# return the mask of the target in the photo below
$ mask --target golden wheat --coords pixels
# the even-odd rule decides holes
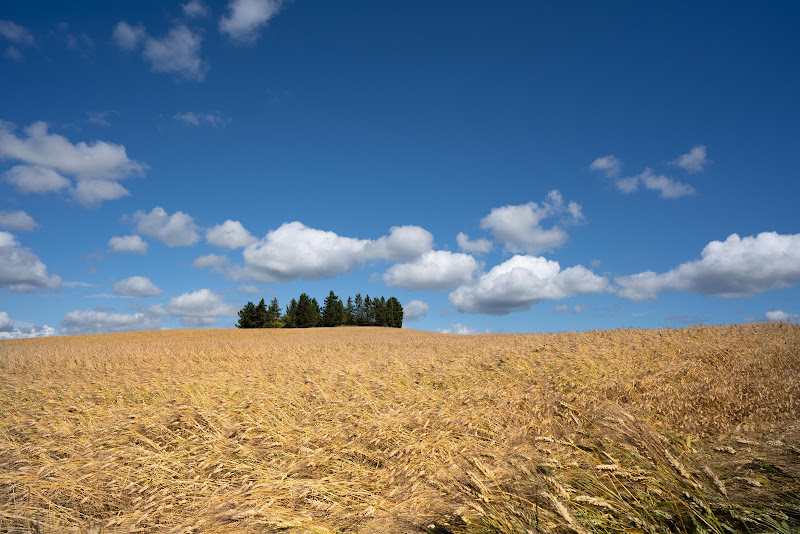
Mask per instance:
[[[437,532],[664,531],[789,530],[800,527],[800,327],[784,323],[674,330],[626,330],[563,334],[454,336],[397,329],[355,328],[297,330],[186,330],[0,341],[0,532]]]

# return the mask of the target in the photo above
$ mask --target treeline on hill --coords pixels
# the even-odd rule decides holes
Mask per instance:
[[[321,307],[315,298],[311,298],[303,292],[298,299],[292,299],[283,314],[276,297],[267,306],[263,298],[257,305],[249,302],[238,312],[239,320],[236,326],[240,328],[288,328],[331,327],[347,325],[352,326],[384,326],[401,328],[403,319],[403,307],[394,296],[387,299],[383,297],[371,299],[368,294],[364,299],[359,292],[354,298],[348,296],[346,304],[331,291]]]

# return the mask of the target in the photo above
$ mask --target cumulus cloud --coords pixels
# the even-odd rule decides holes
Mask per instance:
[[[800,314],[794,313],[794,314],[785,312],[785,311],[778,309],[774,309],[776,310],[771,310],[765,313],[765,316],[768,321],[775,322],[796,322],[800,320]]]
[[[211,245],[233,249],[249,246],[258,240],[247,231],[239,221],[227,220],[223,224],[215,226],[207,230],[206,235],[206,241]]]
[[[472,328],[462,323],[455,323],[449,328],[441,328],[437,329],[437,332],[446,334],[467,335],[474,335],[479,333],[478,330]]]
[[[197,258],[191,263],[194,268],[208,268],[214,271],[221,271],[223,267],[229,263],[229,258],[224,255],[208,254],[210,255],[201,256]]]
[[[590,166],[590,170],[604,173],[607,177],[612,178],[616,177],[621,173],[622,163],[619,159],[612,155],[608,155],[606,156],[600,157],[594,160]]]
[[[688,153],[681,155],[670,163],[685,170],[690,173],[698,173],[704,171],[706,165],[711,162],[707,158],[706,146],[702,145],[695,145]]]
[[[527,252],[533,254],[555,249],[563,245],[568,237],[566,231],[557,225],[547,228],[541,226],[542,221],[549,218],[556,218],[564,222],[574,224],[580,222],[584,218],[579,204],[572,202],[565,204],[561,193],[553,189],[541,205],[535,202],[530,202],[523,205],[509,205],[491,210],[490,214],[483,218],[480,223],[481,227],[492,232],[496,240],[503,242],[506,246],[506,250],[513,252]]]
[[[69,188],[72,184],[72,182],[51,168],[34,165],[17,165],[4,173],[4,178],[10,183],[20,192],[24,194],[44,194],[57,192]]]
[[[414,299],[403,306],[404,314],[404,320],[408,322],[414,322],[425,316],[429,310],[429,305],[421,300]]]
[[[159,295],[163,292],[149,278],[141,276],[133,276],[115,283],[112,288],[115,294],[121,296],[150,297]]]
[[[25,293],[31,292],[41,289],[57,289],[61,284],[61,277],[48,274],[46,265],[33,253],[27,249],[21,247],[12,234],[0,230],[0,287],[8,287],[12,292]]]
[[[152,312],[159,315],[166,315],[178,317],[184,326],[205,326],[217,323],[219,317],[232,317],[237,315],[238,310],[232,306],[224,302],[220,296],[208,289],[202,289],[196,291],[183,294],[170,300],[166,307],[157,306],[150,308]]]
[[[200,238],[199,229],[191,216],[180,211],[170,215],[161,207],[154,207],[149,214],[139,210],[133,214],[132,218],[136,223],[136,232],[161,241],[169,247],[186,246],[196,243]]]
[[[0,312],[0,339],[13,339],[26,338],[45,337],[55,335],[55,329],[46,325],[40,326],[27,323],[16,322],[12,320],[7,312]]]
[[[60,322],[64,333],[72,335],[149,330],[160,329],[161,325],[160,319],[152,315],[143,313],[125,314],[101,310],[74,310],[67,313]]]
[[[470,255],[462,253],[455,253],[448,251],[428,251],[413,262],[396,264],[389,268],[383,276],[384,282],[391,287],[399,287],[417,290],[439,290],[453,288],[471,281],[475,272],[479,270],[479,265],[476,259]]]
[[[539,257],[517,255],[480,276],[476,283],[460,287],[449,295],[449,302],[459,311],[469,313],[479,313],[501,315],[516,311],[527,310],[533,305],[546,300],[557,300],[576,295],[605,292],[608,288],[608,279],[596,275],[581,265],[562,270],[558,262]]]
[[[324,278],[351,271],[368,260],[394,260],[399,261],[416,257],[428,250],[432,244],[432,235],[422,228],[413,226],[392,227],[388,236],[374,240],[343,237],[333,232],[314,229],[296,221],[283,224],[277,229],[269,232],[263,239],[245,248],[243,252],[244,267],[232,273],[235,278],[245,278],[258,281],[277,282],[296,278],[313,279]]]
[[[484,239],[479,239],[471,241],[468,235],[460,231],[456,238],[457,243],[460,249],[465,252],[475,254],[484,254],[489,252],[492,247],[491,241]]]
[[[210,11],[205,3],[199,0],[191,0],[185,4],[182,4],[182,8],[184,15],[191,18],[198,17],[206,17],[210,15]]]
[[[640,301],[655,299],[659,293],[668,290],[709,294],[729,299],[752,296],[768,290],[788,287],[800,283],[800,234],[781,235],[774,232],[766,232],[753,236],[742,237],[732,233],[724,242],[712,241],[702,250],[700,259],[687,262],[665,273],[660,274],[650,271],[614,278],[619,287],[618,295],[629,300]]]
[[[142,240],[141,236],[135,235],[127,235],[129,236],[116,237],[112,237],[108,243],[110,253],[120,253],[125,252],[145,254],[148,248],[148,243]]]
[[[26,231],[30,231],[39,226],[32,217],[22,210],[15,211],[0,211],[0,227],[4,227],[17,230]]]
[[[175,114],[173,118],[182,122],[188,125],[198,127],[202,125],[209,125],[215,127],[224,127],[231,123],[231,119],[223,116],[220,112],[216,111],[217,112],[191,112]]]
[[[228,4],[226,15],[220,21],[220,31],[235,41],[242,44],[253,44],[258,39],[260,29],[266,25],[268,21],[279,13],[284,3],[280,0],[231,0]]]
[[[159,38],[149,35],[143,25],[133,26],[122,20],[115,26],[112,37],[119,47],[127,51],[132,51],[142,46],[142,55],[149,63],[152,71],[172,74],[183,79],[197,81],[203,81],[209,69],[208,63],[200,57],[200,49],[202,42],[202,36],[198,33],[194,33],[185,24],[177,24],[170,29],[165,36]]]
[[[144,172],[146,165],[128,158],[125,147],[102,141],[72,143],[65,137],[48,132],[48,125],[43,122],[33,123],[24,129],[24,136],[18,137],[15,133],[13,124],[0,121],[0,159],[20,160],[24,165],[16,166],[3,175],[22,193],[49,193],[70,187],[71,182],[61,174],[71,175],[77,182],[71,191],[75,199],[87,207],[97,207],[101,202],[126,196],[130,193],[117,182],[126,177]]]

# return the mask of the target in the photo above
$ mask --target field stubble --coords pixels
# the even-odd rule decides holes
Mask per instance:
[[[361,532],[512,533],[545,532],[794,532],[800,525],[800,327],[783,323],[665,330],[625,330],[562,334],[457,336],[396,329],[358,328],[295,330],[185,330],[0,341],[0,532]]]

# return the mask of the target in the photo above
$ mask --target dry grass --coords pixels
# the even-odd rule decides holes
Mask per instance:
[[[792,531],[800,525],[800,328],[787,323],[652,331],[624,330],[576,334],[455,336],[395,329],[231,330],[164,331],[0,342],[0,532],[381,532],[677,532]]]

